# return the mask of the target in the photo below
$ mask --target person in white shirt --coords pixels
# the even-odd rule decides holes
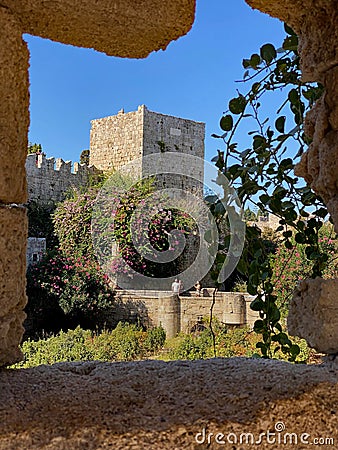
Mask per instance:
[[[180,281],[176,278],[174,282],[172,284],[171,288],[173,293],[175,294],[179,294],[181,289],[181,281]]]

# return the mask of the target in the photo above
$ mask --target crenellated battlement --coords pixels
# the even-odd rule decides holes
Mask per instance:
[[[26,160],[26,168],[29,200],[37,201],[42,204],[46,204],[55,203],[63,200],[67,192],[72,188],[77,188],[86,185],[90,176],[98,171],[94,166],[87,166],[78,162],[66,161],[60,158],[56,158],[52,157],[48,158],[43,154],[29,154]]]

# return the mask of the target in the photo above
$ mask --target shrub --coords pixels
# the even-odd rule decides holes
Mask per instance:
[[[149,329],[143,342],[143,346],[146,351],[154,353],[162,348],[165,342],[166,338],[166,334],[164,329],[160,326],[161,327],[157,327]]]
[[[209,329],[206,329],[200,333],[196,335],[181,335],[176,348],[171,349],[169,353],[169,359],[174,360],[178,359],[189,360],[204,359],[213,356],[212,349],[212,335]]]
[[[90,338],[92,332],[83,330],[79,326],[74,330],[70,330],[65,333],[61,331],[59,335],[50,338],[45,340],[33,341],[29,340],[24,342],[21,347],[24,356],[24,360],[13,367],[17,368],[22,367],[33,367],[42,364],[51,364],[59,362],[74,361],[84,361],[92,359],[92,356],[86,344],[86,343]]]
[[[301,281],[311,276],[312,270],[312,262],[306,257],[307,246],[300,243],[296,243],[293,239],[292,244],[288,249],[285,245],[280,245],[276,251],[275,255],[271,256],[271,264],[273,271],[272,282],[274,286],[277,302],[283,318],[287,315],[289,301],[297,284]],[[338,245],[333,228],[331,224],[325,224],[320,228],[318,240],[319,246],[318,251],[327,257],[323,273],[323,278],[332,278],[336,276],[338,271],[337,255]]]
[[[93,206],[95,202],[98,191],[98,187],[93,187],[84,192],[79,190],[75,190],[70,194],[69,198],[59,204],[53,215],[53,222],[55,231],[60,243],[60,250],[67,256],[71,254],[80,256],[84,255],[85,257],[93,259],[94,255],[93,247],[91,237],[91,222]]]
[[[131,275],[135,271],[144,275],[154,277],[167,277],[171,274],[177,274],[178,258],[174,261],[161,264],[157,262],[158,254],[153,251],[159,252],[166,251],[174,253],[182,240],[192,234],[196,227],[194,220],[187,214],[176,208],[167,207],[168,199],[163,194],[160,198],[154,194],[154,180],[148,179],[137,182],[127,178],[118,180],[117,174],[109,179],[101,191],[93,215],[92,231],[96,249],[101,264],[112,276],[116,273]],[[112,241],[116,246],[115,255],[112,256],[111,251]],[[172,242],[170,234],[174,229],[176,234]],[[138,248],[134,244],[136,239]],[[115,185],[122,182],[121,186]]]
[[[94,333],[89,330],[84,330],[78,327],[74,330],[62,331],[57,335],[36,341],[30,340],[25,341],[21,347],[24,356],[24,360],[13,367],[17,368],[24,368],[33,367],[42,364],[51,364],[61,362],[98,360],[101,361],[129,361],[138,359],[156,351],[163,345],[165,338],[165,333],[162,327],[158,327],[145,332],[135,325],[120,322],[114,330],[110,331],[105,330],[101,333]]]
[[[30,268],[27,274],[27,285],[28,303],[27,312],[32,320],[38,316],[47,314],[51,305],[58,306],[67,318],[67,323],[71,326],[82,325],[83,327],[95,329],[97,326],[100,330],[105,326],[111,327],[116,324],[109,323],[109,312],[114,306],[114,292],[108,282],[108,278],[100,269],[97,263],[90,258],[73,256],[65,256],[61,253],[57,252],[52,256],[47,255],[41,262]],[[60,323],[60,329],[64,325]],[[33,331],[42,331],[38,329]]]
[[[142,348],[139,341],[141,340],[142,333],[136,325],[119,322],[116,328],[110,332],[104,332],[93,337],[90,344],[91,351],[95,359],[106,361],[118,360],[123,361],[128,361],[139,358],[142,353]]]

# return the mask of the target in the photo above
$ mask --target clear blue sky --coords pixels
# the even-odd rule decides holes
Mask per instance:
[[[81,151],[89,147],[90,120],[116,114],[122,107],[126,112],[134,110],[142,103],[155,112],[206,122],[206,159],[211,160],[221,143],[209,136],[219,130],[219,120],[229,101],[236,93],[236,88],[241,88],[234,82],[243,76],[242,59],[259,50],[262,44],[269,42],[279,45],[285,33],[281,22],[252,9],[242,0],[197,0],[196,20],[189,34],[170,44],[166,50],[153,53],[145,60],[124,59],[107,56],[89,49],[80,49],[25,35],[31,53],[30,70],[31,94],[31,121],[29,137],[30,142],[41,143],[48,156],[61,157],[65,160],[78,161]]]

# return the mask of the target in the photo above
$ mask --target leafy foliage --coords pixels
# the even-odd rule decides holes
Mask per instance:
[[[293,246],[291,249],[282,244],[277,248],[276,253],[271,255],[271,264],[273,272],[272,283],[274,287],[277,298],[276,302],[281,311],[282,317],[286,317],[288,310],[288,304],[296,285],[301,281],[311,276],[312,266],[312,261],[307,258],[306,251],[307,246],[296,242],[292,239]],[[338,261],[337,257],[338,249],[338,241],[334,239],[335,235],[332,225],[326,222],[319,231],[319,236],[318,241],[321,253],[326,253],[329,257],[328,262],[323,272],[323,278],[333,278],[338,276]]]
[[[230,329],[223,325],[217,320],[213,319],[213,328],[215,336],[215,340],[216,352],[219,357],[252,357],[256,355],[257,349],[256,345],[259,341],[258,335],[247,328],[238,328]],[[208,325],[208,318],[204,318],[205,330],[192,334],[181,334],[177,337],[166,342],[165,347],[168,351],[167,355],[167,359],[181,359],[190,360],[210,358],[214,356],[214,344],[212,334]],[[314,356],[314,351],[310,350],[304,340],[297,339],[297,343],[300,349],[298,360],[305,363]],[[272,345],[274,349],[278,346],[275,342]],[[286,359],[286,355],[281,355],[282,359]]]
[[[41,154],[42,152],[42,146],[41,144],[33,143],[29,142],[28,145],[27,152],[28,156],[30,154],[38,153],[36,154]]]
[[[109,285],[107,276],[103,274],[96,262],[89,257],[81,256],[67,256],[57,251],[53,256],[48,255],[40,262],[29,269],[27,275],[27,293],[29,300],[27,308],[27,312],[31,320],[47,313],[52,305],[57,309],[56,304],[62,310],[69,326],[80,325],[93,329],[97,327],[101,330],[104,326],[111,327],[115,322],[111,323],[109,313],[114,306],[114,291]],[[35,331],[40,331],[35,327]]]
[[[51,204],[46,206],[42,205],[35,201],[32,200],[27,203],[28,227],[28,236],[42,238],[46,238],[46,242],[47,248],[51,249],[55,247],[58,242],[57,238],[54,233],[54,228],[53,224],[52,215],[55,209],[55,205]]]
[[[75,255],[79,256],[83,255],[92,259],[94,258],[94,252],[91,237],[91,221],[93,208],[99,187],[90,187],[87,191],[75,190],[70,194],[69,198],[59,204],[53,216],[53,220],[54,228],[60,244],[60,250],[66,255]]]
[[[181,237],[191,235],[195,228],[195,222],[189,215],[178,209],[165,206],[165,198],[151,197],[154,190],[154,180],[146,179],[138,182],[129,181],[130,186],[128,186],[128,180],[124,180],[126,187],[122,192],[114,186],[106,185],[108,202],[105,196],[95,217],[93,231],[97,239],[96,248],[103,252],[103,258],[106,262],[106,268],[111,273],[130,273],[130,268],[146,276],[157,277],[175,275],[179,261],[159,264],[156,259],[158,255],[151,252],[154,250],[160,252],[166,251],[173,252]],[[117,248],[116,254],[112,258],[110,248],[113,241]],[[175,239],[172,243],[169,236],[172,230],[175,230]],[[150,215],[145,222],[140,211]],[[139,245],[139,250],[135,246],[133,240],[135,237]],[[110,254],[105,258],[104,253],[109,248]],[[147,257],[149,253],[153,254],[151,258]]]
[[[261,47],[260,52],[243,61],[245,84],[255,80],[246,93],[239,92],[235,98],[229,101],[229,108],[220,121],[220,127],[225,133],[213,136],[224,140],[225,151],[218,151],[218,155],[215,159],[216,165],[227,177],[231,186],[236,187],[244,208],[250,203],[265,212],[273,214],[280,218],[278,230],[281,234],[286,249],[293,250],[296,242],[304,245],[304,253],[311,263],[310,276],[314,277],[323,275],[329,259],[328,252],[319,245],[319,232],[327,215],[327,210],[321,199],[306,185],[302,184],[294,174],[295,165],[310,142],[310,138],[305,135],[303,129],[304,116],[316,100],[321,96],[323,89],[321,85],[302,82],[299,65],[298,38],[289,27],[285,26],[287,34],[281,48],[277,50],[272,44],[266,44]],[[260,312],[260,319],[255,322],[255,331],[262,335],[262,341],[256,344],[264,357],[271,357],[280,352],[288,355],[290,361],[295,361],[300,351],[299,347],[291,342],[280,323],[281,315],[274,286],[278,281],[274,276],[269,253],[263,241],[261,230],[254,226],[247,226],[246,243],[241,260],[237,268],[247,279],[247,291],[255,297],[251,305],[252,310]],[[264,99],[270,92],[279,98],[284,91],[284,96],[274,118],[264,117]],[[254,128],[248,134],[249,144],[247,148],[241,148],[236,139],[240,132],[243,123]],[[289,107],[288,117],[281,112]]]
[[[89,165],[90,151],[91,150],[83,150],[80,155],[80,163],[82,164]]]
[[[66,332],[61,331],[58,335],[36,341],[28,340],[23,343],[21,347],[24,355],[24,360],[13,367],[22,368],[33,367],[42,364],[51,364],[59,362],[82,361],[89,361],[93,360],[106,361],[127,361],[144,357],[157,351],[161,348],[165,340],[165,333],[162,327],[151,328],[147,331],[143,331],[135,325],[131,325],[120,322],[114,330],[110,331],[104,331],[100,334],[78,327],[74,330],[70,330]]]

